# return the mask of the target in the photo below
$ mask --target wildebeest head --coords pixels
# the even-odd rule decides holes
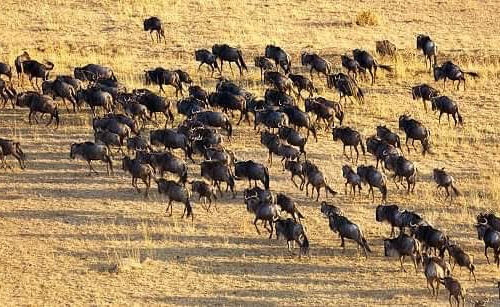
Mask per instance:
[[[71,143],[70,153],[70,157],[71,159],[75,159],[77,153],[81,145],[82,144],[74,143],[72,145]]]
[[[475,226],[477,230],[478,235],[478,239],[481,240],[484,238],[486,231],[489,227],[485,218],[481,219],[483,220],[478,221],[478,222]]]
[[[440,80],[444,75],[444,71],[443,71],[442,67],[434,65],[433,68],[433,73],[434,79],[436,82]]]

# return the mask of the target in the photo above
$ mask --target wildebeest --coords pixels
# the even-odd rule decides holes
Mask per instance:
[[[395,133],[385,126],[386,125],[382,126],[378,125],[376,129],[377,137],[378,137],[383,141],[401,150],[401,146],[400,137]]]
[[[193,181],[189,181],[190,185],[191,185],[192,193],[197,193],[199,196],[198,201],[200,201],[202,197],[204,198],[204,202],[202,206],[203,206],[208,213],[212,204],[212,200],[213,198],[214,207],[217,212],[216,200],[217,200],[216,192],[213,186],[212,186],[203,180],[195,180]],[[208,199],[209,203],[208,207],[205,205]]]
[[[373,166],[367,166],[361,165],[357,167],[357,173],[361,178],[363,182],[369,185],[368,195],[372,192],[372,200],[374,203],[374,194],[373,187],[377,187],[380,191],[382,195],[382,202],[385,202],[387,199],[387,193],[386,180],[384,176]]]
[[[289,171],[290,171],[291,175],[290,179],[295,186],[302,190],[305,183],[305,179],[303,173],[302,167],[302,163],[297,161],[292,161],[289,160],[285,161],[285,169]],[[301,180],[300,185],[297,185],[297,184],[294,179],[297,176]]]
[[[392,68],[388,65],[383,65],[378,63],[370,53],[364,50],[359,49],[355,49],[352,51],[354,59],[355,60],[359,63],[361,67],[365,68],[370,73],[372,80],[372,84],[374,84],[376,77],[376,72],[378,68],[391,72]]]
[[[316,119],[315,124],[319,124],[319,120],[323,120],[326,125],[324,130],[327,130],[334,126],[334,118],[338,118],[340,125],[342,125],[344,118],[344,114],[342,106],[340,103],[334,102],[326,99],[322,97],[317,97],[315,98],[309,98],[305,100],[305,111],[314,113],[316,115]]]
[[[208,96],[208,101],[211,106],[218,106],[223,109],[224,112],[231,111],[235,110],[240,112],[240,117],[237,123],[238,126],[244,117],[250,125],[250,120],[248,114],[246,103],[246,99],[242,96],[233,94],[229,92],[216,92],[212,93]]]
[[[76,112],[77,100],[76,92],[73,86],[69,84],[64,82],[60,79],[57,79],[53,81],[44,81],[42,84],[42,91],[44,95],[51,95],[54,99],[58,97],[62,98],[64,104],[66,105],[66,98],[73,106],[73,112]],[[65,108],[69,111],[68,107]]]
[[[266,106],[295,106],[296,102],[294,98],[286,93],[274,88],[267,88],[264,94],[264,101]]]
[[[465,296],[466,292],[464,288],[463,288],[458,280],[450,276],[446,276],[446,277],[440,279],[439,282],[442,283],[449,292],[449,302],[451,307],[452,305],[452,296],[454,297],[457,303],[457,306],[460,306],[460,302],[459,297],[460,297],[462,302],[462,306],[465,306]]]
[[[343,214],[342,210],[336,206],[330,204],[325,201],[322,201],[320,206],[320,210],[323,215],[327,217],[331,216],[332,215],[337,215],[342,216]]]
[[[167,149],[171,150],[179,148],[184,152],[186,158],[188,158],[194,162],[192,155],[192,150],[191,145],[188,138],[183,134],[173,129],[159,129],[150,131],[150,139],[151,145],[157,146],[162,145]]]
[[[199,62],[200,62],[200,64],[198,68],[198,70],[203,66],[201,65],[206,64],[211,70],[211,76],[213,76],[214,70],[217,69],[220,71],[217,61],[217,57],[208,50],[206,49],[200,49],[195,51],[195,60]]]
[[[436,59],[438,51],[438,48],[435,42],[427,35],[419,34],[416,38],[416,44],[417,50],[422,50],[423,54],[424,54],[426,67],[427,67],[427,61],[429,61],[429,69],[433,67],[432,58],[434,61],[434,65],[438,64],[437,63],[437,59]]]
[[[270,180],[269,176],[269,172],[267,167],[259,163],[255,162],[251,160],[245,161],[235,161],[234,167],[235,169],[234,175],[236,179],[242,179],[246,178],[249,182],[249,186],[251,186],[251,180],[255,180],[255,186],[257,180],[261,181],[265,189],[269,189]]]
[[[271,239],[273,234],[273,223],[278,217],[278,205],[265,201],[260,200],[257,196],[251,196],[249,197],[245,197],[244,201],[246,205],[247,211],[255,214],[254,225],[256,229],[258,234],[260,235],[260,231],[257,226],[257,221],[261,220],[264,221],[264,228],[269,231],[270,235],[269,234],[269,239]],[[270,228],[266,228],[268,223]]]
[[[17,91],[13,88],[12,84],[8,85],[7,82],[2,79],[0,79],[0,95],[1,97],[4,101],[3,108],[5,108],[7,102],[10,100],[13,108],[15,108],[15,100],[17,96]]]
[[[145,194],[146,199],[148,196],[149,189],[151,185],[151,179],[155,179],[154,172],[153,168],[150,165],[141,163],[139,159],[132,159],[126,155],[122,161],[122,167],[123,171],[131,173],[132,179],[132,186],[136,188],[137,192],[140,193],[140,189],[137,185],[137,179],[141,179],[144,183],[146,185]]]
[[[0,76],[3,75],[5,75],[8,79],[11,84],[12,82],[12,68],[9,64],[1,62],[0,63]]]
[[[100,143],[105,145],[108,149],[108,150],[111,156],[112,155],[111,146],[118,147],[119,152],[123,153],[123,148],[122,150],[123,142],[119,135],[109,131],[95,131],[94,134],[94,138],[96,143]]]
[[[345,252],[345,238],[355,241],[358,245],[362,247],[366,258],[368,257],[367,252],[372,252],[359,226],[350,221],[347,217],[335,214],[328,215],[330,229],[335,233],[339,233],[341,240],[341,246]]]
[[[220,161],[214,160],[209,160],[201,162],[201,175],[202,177],[212,181],[218,189],[219,192],[222,196],[222,190],[220,186],[220,182],[225,182],[230,189],[233,194],[233,198],[235,198],[236,194],[234,190],[235,184],[233,175],[229,166]]]
[[[312,122],[308,114],[309,113],[304,112],[296,106],[284,106],[279,109],[285,114],[289,124],[294,125],[298,129],[305,128],[307,131],[307,139],[311,132],[317,142],[317,131],[315,126]],[[287,125],[286,120],[283,124],[277,128],[281,128]]]
[[[325,192],[325,196],[328,197],[328,192],[333,196],[339,194],[335,191],[327,184],[325,176],[323,174],[315,164],[308,160],[306,160],[302,165],[302,170],[307,182],[305,186],[306,190],[306,195],[308,195],[308,186],[312,184],[311,195],[313,198],[314,190],[315,188],[317,192],[317,196],[316,201],[320,200],[319,199],[320,189],[324,186]]]
[[[111,94],[107,92],[97,88],[89,88],[87,89],[81,90],[76,93],[77,103],[80,104],[84,101],[89,105],[91,110],[94,117],[96,117],[96,107],[102,107],[106,113],[111,112],[113,108],[113,98]]]
[[[183,82],[185,84],[188,86],[193,83],[193,81],[190,76],[188,72],[185,71],[180,69],[177,69],[173,71],[178,74],[179,78],[180,83],[181,81],[181,87]]]
[[[289,74],[288,77],[292,82],[293,84],[297,89],[298,93],[298,97],[302,97],[301,93],[304,89],[305,90],[309,93],[309,97],[312,97],[314,93],[318,93],[318,91],[311,80],[304,76],[299,74]]]
[[[335,88],[339,93],[339,104],[342,100],[343,97],[347,103],[347,98],[352,101],[351,97],[355,97],[353,98],[360,103],[364,103],[364,93],[362,89],[357,85],[356,81],[349,76],[345,74],[341,73],[333,74],[327,76],[328,82],[328,88]]]
[[[271,110],[260,110],[256,112],[254,120],[254,131],[260,123],[267,127],[271,129],[277,128],[284,127],[288,126],[289,121],[288,117],[285,113],[277,111]]]
[[[349,159],[345,151],[346,146],[350,147],[351,151],[351,155],[350,159],[353,160],[352,150],[353,146],[357,154],[356,159],[356,163],[358,162],[359,154],[358,148],[358,144],[361,148],[363,155],[365,155],[365,147],[362,140],[361,136],[359,132],[349,127],[340,127],[336,128],[333,128],[332,133],[333,141],[341,140],[343,144],[343,154]]]
[[[367,151],[373,155],[376,159],[376,166],[377,170],[380,161],[384,162],[384,158],[388,155],[398,155],[400,154],[396,147],[393,146],[375,136],[369,136],[366,141],[366,145]],[[383,163],[382,164],[383,167]]]
[[[342,66],[348,70],[348,73],[349,77],[352,73],[354,80],[357,80],[357,76],[359,72],[360,73],[366,74],[366,69],[362,67],[361,66],[357,61],[347,55],[342,55],[341,58],[341,62]]]
[[[448,276],[449,276],[450,272],[448,264],[440,258],[436,257],[431,257],[424,253],[422,258],[423,260],[424,274],[426,277],[427,283],[427,287],[431,293],[432,296],[436,296],[436,300],[437,299],[439,291],[440,280]]]
[[[438,96],[440,97],[435,97],[431,99],[432,105],[432,111],[439,111],[439,124],[442,115],[446,113],[448,118],[448,122],[449,124],[450,114],[452,115],[455,125],[459,124],[463,126],[463,119],[459,111],[458,104],[451,99],[447,96]],[[457,120],[458,117],[458,122]]]
[[[279,91],[282,92],[287,92],[290,94],[294,91],[293,84],[292,80],[290,79],[286,76],[279,72],[275,71],[266,71],[264,74],[264,83],[267,84],[271,85]]]
[[[125,139],[126,138],[130,137],[131,131],[130,126],[116,118],[107,116],[103,118],[94,118],[92,124],[94,131],[100,131],[98,130],[107,131],[118,135],[120,139],[120,143],[123,144]]]
[[[137,102],[145,106],[149,112],[149,117],[155,116],[156,120],[156,113],[164,114],[166,122],[165,123],[165,128],[169,122],[174,122],[174,116],[171,110],[171,103],[163,97],[149,91],[145,91],[142,93],[136,92]]]
[[[7,157],[5,156],[11,155],[17,160],[21,169],[25,169],[26,167],[25,163],[26,157],[21,147],[20,143],[9,139],[0,138],[0,149],[2,161],[2,166],[11,168],[7,163],[5,158]]]
[[[280,206],[281,210],[286,212],[290,214],[295,222],[300,222],[304,217],[298,209],[296,204],[291,197],[290,197],[283,193],[279,193],[276,198],[276,202],[278,206]]]
[[[488,224],[486,219],[482,219],[482,220],[478,222],[475,226],[477,230],[479,240],[483,240],[484,244],[484,253],[488,264],[490,264],[489,259],[487,252],[488,248],[492,248],[494,252],[495,257],[495,261],[498,268],[500,265],[500,256],[499,258],[500,250],[500,232],[496,230]]]
[[[275,65],[267,58],[263,56],[256,56],[254,59],[255,68],[256,67],[260,69],[261,77],[261,81],[264,81],[264,72],[270,71],[274,69],[275,67]]]
[[[479,214],[478,214],[476,218],[478,223],[481,223],[485,221],[490,226],[495,230],[500,232],[500,218],[495,215],[494,213],[490,212],[483,212]]]
[[[381,222],[387,221],[391,226],[391,236],[395,234],[394,228],[397,227],[400,229],[400,234],[404,233],[405,227],[409,227],[413,225],[427,224],[417,213],[411,211],[405,210],[400,209],[397,205],[379,205],[376,209],[376,221]]]
[[[274,154],[280,157],[282,157],[281,162],[284,170],[285,169],[284,162],[287,160],[298,160],[301,153],[296,148],[286,144],[282,143],[279,138],[278,135],[272,134],[266,131],[262,131],[260,141],[268,150],[268,161],[272,167],[272,155]]]
[[[187,164],[181,159],[169,152],[163,152],[159,153],[155,152],[150,153],[138,151],[136,156],[141,163],[146,163],[152,166],[156,174],[159,174],[161,178],[163,177],[165,172],[168,172],[177,175],[179,178],[179,182],[183,184],[187,183],[188,169]]]
[[[436,89],[432,87],[427,84],[421,84],[419,85],[413,86],[411,89],[413,99],[415,100],[422,99],[425,111],[427,112],[427,106],[426,101],[431,101],[431,99],[438,96],[440,92]]]
[[[430,131],[428,128],[424,127],[422,123],[416,120],[411,118],[411,116],[404,114],[399,117],[399,129],[404,131],[406,135],[406,145],[409,153],[410,149],[408,145],[409,140],[412,139],[412,145],[415,150],[414,141],[418,139],[421,143],[423,149],[422,154],[425,155],[425,153],[430,153]]]
[[[448,239],[443,232],[437,229],[432,226],[427,224],[422,223],[417,225],[413,224],[410,225],[410,229],[412,236],[413,236],[422,243],[422,250],[429,251],[429,249],[434,249],[435,252],[439,252],[439,257],[443,258],[448,243]]]
[[[384,164],[385,168],[394,172],[393,178],[397,188],[399,189],[399,187],[396,180],[399,179],[400,184],[403,177],[406,180],[407,184],[408,193],[413,192],[416,185],[417,173],[417,169],[413,162],[398,154],[387,154],[384,159]]]
[[[172,202],[175,201],[183,203],[185,206],[183,213],[182,218],[191,216],[193,222],[194,217],[193,213],[192,204],[190,200],[191,195],[188,189],[184,186],[174,181],[161,178],[157,180],[155,180],[157,184],[159,194],[166,195],[168,202],[166,213],[170,207],[170,216],[172,216]]]
[[[177,98],[179,93],[183,96],[182,85],[178,72],[167,70],[161,67],[158,67],[152,70],[145,70],[145,81],[146,85],[155,84],[159,85],[160,92],[166,93],[164,89],[163,90],[163,85],[170,85],[175,88],[175,93]]]
[[[465,75],[469,75],[475,78],[479,78],[479,74],[475,72],[463,71],[459,66],[455,64],[450,61],[446,61],[440,66],[435,65],[433,68],[434,78],[436,82],[443,79],[443,90],[445,87],[446,79],[452,80],[452,85],[456,81],[458,81],[457,87],[457,91],[461,82],[463,82],[464,91],[466,86],[465,84],[466,82]]]
[[[202,111],[204,112],[194,113],[189,119],[201,122],[206,125],[211,127],[220,128],[226,131],[229,139],[232,135],[232,125],[227,115],[221,112],[211,111]]]
[[[157,43],[158,41],[159,43],[162,37],[166,44],[166,42],[163,25],[162,24],[161,20],[157,17],[153,16],[148,18],[144,20],[143,24],[144,28],[144,31],[149,31],[152,41],[154,41],[152,34],[154,32],[156,32]]]
[[[313,71],[314,69],[317,73],[320,77],[320,73],[324,74],[326,78],[331,72],[331,65],[328,61],[317,54],[315,53],[311,53],[305,52],[301,54],[301,64],[304,66],[308,66],[310,67],[310,71],[311,79],[313,78]]]
[[[17,74],[18,80],[18,85],[22,84],[24,72],[22,63],[25,61],[31,60],[31,58],[27,52],[25,50],[21,55],[17,56],[15,60],[15,66]]]
[[[88,162],[89,168],[89,175],[91,175],[92,171],[97,174],[97,172],[92,168],[91,162],[95,160],[102,161],[106,163],[107,172],[108,176],[110,172],[110,169],[113,174],[112,161],[108,150],[105,145],[98,145],[92,142],[85,142],[81,143],[75,143],[71,144],[70,154],[70,158],[75,159],[77,156]]]
[[[148,151],[152,151],[152,148],[149,143],[147,139],[143,136],[137,135],[139,136],[135,136],[128,138],[127,137],[126,146],[129,151],[132,150],[136,151],[139,150]]]
[[[230,68],[233,73],[231,62],[235,62],[239,69],[241,76],[243,73],[242,69],[248,70],[243,58],[242,52],[239,48],[231,47],[226,44],[214,44],[212,47],[212,52],[221,62],[220,69],[221,73],[223,69],[223,62],[225,61],[229,62]]]
[[[440,169],[436,168],[434,169],[433,170],[433,180],[436,182],[438,191],[441,188],[445,188],[447,195],[445,199],[446,200],[449,196],[450,198],[450,202],[452,201],[453,197],[453,195],[449,192],[449,188],[451,188],[453,192],[454,192],[456,197],[461,195],[460,191],[454,186],[454,178],[446,172],[444,168]]]
[[[466,267],[469,271],[469,281],[471,274],[474,278],[474,281],[476,281],[475,272],[474,274],[475,269],[475,265],[473,263],[473,258],[463,251],[463,250],[459,245],[448,242],[447,246],[446,247],[449,255],[450,261],[450,265],[452,261],[453,258],[453,262],[452,271],[457,263],[460,267]]]
[[[309,254],[309,242],[307,237],[305,233],[304,227],[299,223],[290,218],[284,220],[279,218],[275,223],[276,235],[279,239],[279,236],[283,236],[287,242],[288,251],[291,252],[291,246],[290,242],[297,242],[300,247],[300,256]]]
[[[395,45],[391,42],[388,40],[383,40],[381,41],[376,41],[376,51],[379,55],[384,56],[390,56],[392,57],[396,55],[397,53],[397,49]]]
[[[277,68],[280,67],[282,68],[285,74],[286,74],[290,73],[291,69],[291,58],[281,47],[273,45],[267,45],[265,49],[265,57],[274,60],[275,64]]]
[[[400,261],[402,271],[407,272],[404,268],[403,263],[405,256],[410,256],[414,264],[415,270],[417,274],[418,268],[417,261],[420,260],[420,246],[419,242],[412,237],[401,232],[398,237],[391,239],[384,239],[384,255],[387,257],[398,257]]]
[[[44,81],[48,80],[49,72],[54,69],[54,65],[51,61],[44,64],[34,60],[26,60],[22,62],[22,72],[28,76],[31,84],[35,90],[38,86],[38,79]],[[35,79],[35,84],[33,84],[33,79]]]
[[[200,86],[196,85],[192,85],[188,87],[188,92],[190,96],[203,102],[208,103],[208,94],[206,90],[205,90]]]
[[[280,127],[278,131],[278,135],[280,139],[285,140],[288,144],[299,147],[300,153],[305,155],[304,156],[307,160],[307,155],[305,150],[305,146],[307,142],[307,138],[300,135],[300,133],[292,128],[288,127]]]
[[[356,192],[356,187],[358,187],[358,192],[361,196],[361,189],[362,191],[361,183],[362,181],[360,176],[348,165],[344,165],[342,168],[342,174],[345,179],[346,179],[345,185],[346,195],[347,193],[347,188],[348,184],[350,184],[352,188],[353,195],[355,198]]]
[[[118,81],[112,69],[98,64],[88,64],[81,67],[74,67],[74,77],[82,81],[89,81],[94,82],[100,80],[100,79]]]
[[[46,125],[49,126],[55,118],[56,128],[58,128],[60,120],[57,105],[50,96],[45,95],[41,95],[35,92],[28,92],[24,93],[20,93],[17,97],[16,105],[21,106],[29,107],[30,111],[28,117],[30,126],[32,122],[31,120],[33,115],[36,123],[38,122],[36,115],[38,113],[46,114],[50,114],[50,118]]]

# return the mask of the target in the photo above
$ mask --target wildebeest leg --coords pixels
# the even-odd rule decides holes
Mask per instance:
[[[320,194],[320,190],[321,186],[317,186],[316,188],[317,192],[317,196],[316,201],[320,200],[319,199]],[[325,188],[325,193],[327,193],[327,191]]]
[[[153,42],[154,42],[154,38],[153,38],[152,34],[154,30],[150,30],[150,37],[152,41]]]
[[[273,229],[273,225],[272,221],[269,222],[270,226],[270,232],[269,239],[272,239],[273,231],[274,231]]]
[[[438,122],[440,125],[441,116],[442,118],[443,113],[441,110],[440,113]]]
[[[343,248],[343,252],[345,252],[345,243],[344,238],[341,234],[340,236],[341,242],[340,248],[341,247]]]
[[[311,80],[313,80],[313,69],[314,69],[312,66],[310,70]]]
[[[349,159],[349,155],[348,157],[345,151],[346,146],[344,143],[343,148],[343,153],[346,158]]]
[[[410,149],[408,145],[409,139],[408,135],[407,137],[406,135],[406,142],[405,143],[407,147],[408,151],[409,155],[410,153]]]
[[[167,214],[170,208],[170,214],[167,216],[172,216],[172,201],[170,198],[166,209],[166,212]]]
[[[357,145],[355,145],[354,148],[356,152],[356,165],[358,162],[359,156],[359,152],[357,148]],[[351,150],[352,152],[352,148],[351,146]]]
[[[446,196],[445,200],[449,199],[447,198],[450,197],[449,187],[447,186],[445,186]]]
[[[30,109],[30,110],[28,117],[30,126],[32,123],[31,119],[32,115],[34,112],[34,111]],[[36,117],[35,115],[35,119],[36,121]]]
[[[291,179],[292,182],[298,189],[299,187],[297,184],[294,180],[294,174],[292,174]]]
[[[400,259],[401,270],[406,273],[407,271],[405,269],[403,265],[404,259],[404,257],[406,256],[402,255],[401,254]]]
[[[232,68],[231,61],[228,61],[230,68],[232,76],[234,77],[234,72]]]
[[[88,162],[89,168],[89,173],[90,171],[89,175],[91,175],[92,170],[95,174],[98,174],[92,166],[91,164],[91,160],[86,161]]]
[[[256,217],[255,216],[254,225],[256,229],[258,234],[260,235],[260,232],[257,226],[257,224],[258,218]]]
[[[414,138],[412,141],[412,145],[416,152],[417,149],[414,144],[415,140]]]

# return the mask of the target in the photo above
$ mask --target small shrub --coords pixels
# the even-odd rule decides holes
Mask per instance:
[[[361,11],[356,17],[356,24],[359,26],[377,26],[379,23],[379,17],[374,13],[370,11]]]

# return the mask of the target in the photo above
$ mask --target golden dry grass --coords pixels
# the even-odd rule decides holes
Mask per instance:
[[[475,256],[478,283],[470,282],[464,269],[455,273],[468,290],[467,303],[487,299],[491,305],[499,304],[494,282],[499,278],[497,269],[486,262],[472,224],[476,213],[489,209],[497,210],[500,199],[499,118],[497,114],[499,79],[498,2],[454,1],[433,3],[417,1],[283,1],[159,1],[121,0],[117,1],[3,0],[3,17],[0,21],[0,60],[11,62],[25,49],[36,59],[54,61],[57,73],[70,73],[73,67],[93,62],[112,66],[119,78],[130,88],[143,86],[141,79],[143,69],[159,66],[188,69],[196,82],[214,88],[204,69],[197,73],[193,55],[194,49],[224,42],[242,47],[247,63],[269,43],[281,45],[292,54],[295,68],[301,51],[312,48],[339,66],[339,55],[359,46],[374,52],[376,40],[389,39],[403,51],[397,61],[379,59],[396,67],[393,74],[379,73],[377,85],[362,84],[367,91],[366,106],[348,105],[346,124],[355,127],[365,136],[373,135],[376,125],[383,123],[396,130],[398,115],[408,112],[432,129],[435,155],[424,157],[414,151],[408,156],[419,165],[419,182],[415,194],[408,195],[389,184],[389,200],[419,212]],[[389,227],[374,222],[374,204],[365,196],[354,200],[344,194],[340,168],[346,162],[340,144],[332,142],[329,133],[322,131],[319,142],[308,144],[309,157],[325,172],[331,185],[343,193],[333,200],[351,219],[361,225],[374,251],[367,260],[358,255],[351,242],[342,254],[337,236],[332,234],[319,212],[319,205],[294,188],[276,163],[271,170],[271,189],[277,192],[286,192],[296,198],[303,213],[312,248],[310,260],[289,256],[283,243],[257,235],[239,194],[235,201],[225,198],[219,202],[219,212],[206,213],[197,204],[194,223],[180,219],[181,205],[174,204],[174,217],[163,216],[164,202],[155,192],[147,202],[132,191],[129,176],[118,169],[115,176],[100,175],[87,178],[84,162],[69,160],[69,143],[91,139],[90,115],[62,113],[62,127],[57,131],[27,124],[27,110],[1,110],[0,135],[20,140],[29,158],[28,169],[0,172],[0,239],[0,299],[3,305],[113,305],[137,304],[206,305],[447,305],[447,296],[442,293],[436,302],[428,294],[422,272],[416,276],[407,262],[408,274],[399,272],[396,260],[383,258],[382,240],[389,235]],[[480,71],[482,79],[468,82],[467,92],[448,89],[443,92],[458,101],[466,123],[463,129],[437,123],[437,115],[423,110],[422,103],[410,100],[409,87],[422,81],[437,86],[425,69],[423,57],[415,50],[414,36],[422,32],[428,33],[439,43],[440,60],[453,59],[468,70]],[[243,158],[254,158],[264,163],[266,154],[252,129],[242,126],[236,128],[235,142],[227,145]],[[445,166],[465,195],[452,204],[446,203],[436,192],[430,177],[432,168]],[[166,24],[167,45],[152,43],[142,28],[142,19],[151,15],[159,15]],[[373,12],[383,20],[378,26],[356,27],[355,18],[359,11]],[[241,83],[257,94],[262,94],[258,71],[252,68]],[[326,97],[337,99],[337,94],[329,90],[316,78]],[[190,176],[197,176],[199,169],[190,164]],[[360,163],[375,163],[367,155]],[[237,185],[239,192],[246,186],[242,181]]]

